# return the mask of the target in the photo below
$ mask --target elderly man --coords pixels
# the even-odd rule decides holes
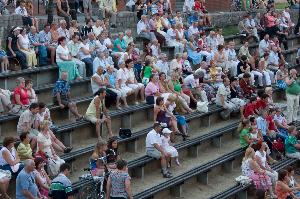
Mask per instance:
[[[153,32],[150,32],[150,28],[149,23],[147,19],[147,16],[146,15],[142,15],[140,20],[137,25],[137,33],[139,36],[140,37],[144,38],[148,40],[152,41],[156,38]]]
[[[116,15],[117,11],[116,2],[115,0],[97,0],[99,6],[99,10],[103,11],[102,12],[103,19],[105,18],[109,18],[112,25],[111,26],[112,28],[116,28]]]
[[[57,30],[57,31],[59,35],[59,37],[65,37],[67,42],[71,39],[70,37],[70,33],[68,29],[67,28],[67,22],[64,20],[60,20],[60,26]]]
[[[287,103],[287,119],[288,123],[291,123],[297,120],[297,114],[299,107],[299,103],[300,87],[299,82],[297,79],[297,71],[294,69],[292,69],[291,68],[289,77],[286,77],[285,81],[287,85],[286,91]]]
[[[72,35],[72,38],[67,44],[68,49],[72,57],[72,60],[76,63],[80,76],[84,78],[86,77],[86,67],[84,62],[76,58],[79,52],[80,48],[81,41],[80,43],[79,38],[80,37],[76,34],[73,34],[75,35]]]
[[[70,86],[67,80],[68,79],[68,75],[66,72],[62,72],[61,74],[61,78],[57,80],[57,81],[54,87],[53,92],[52,94],[54,99],[54,103],[60,106],[61,109],[63,109],[67,106],[73,115],[75,116],[76,120],[80,120],[83,119],[82,115],[79,114],[77,108],[76,103],[71,101]]]
[[[39,34],[39,42],[43,44],[47,49],[49,53],[50,51],[51,59],[51,64],[54,64],[55,62],[55,57],[56,49],[53,44],[52,46],[51,43],[51,39],[50,26],[51,25],[48,24],[44,25],[44,30],[40,31]]]
[[[128,44],[132,42],[133,44],[133,39],[131,29],[126,29],[125,32],[125,37],[124,35],[123,39],[125,42],[126,44],[126,48],[128,45]]]
[[[153,126],[153,130],[152,130],[147,134],[146,139],[146,153],[147,155],[156,159],[160,159],[161,163],[161,166],[163,177],[167,178],[171,178],[172,176],[172,174],[167,169],[167,161],[171,158],[169,153],[165,152],[162,146],[162,139],[161,134],[162,128],[160,123],[156,122]]]
[[[39,66],[48,64],[47,51],[47,50],[46,46],[42,43],[39,42],[39,36],[37,32],[36,27],[32,26],[30,29],[30,32],[28,34],[28,39],[29,37],[30,44],[35,50],[35,52],[38,52],[39,60]]]
[[[18,175],[16,181],[16,199],[23,199],[28,198],[32,199],[39,198],[41,197],[38,187],[36,183],[36,177],[33,171],[35,170],[35,164],[33,160],[32,159],[28,159],[24,161],[24,167]]]

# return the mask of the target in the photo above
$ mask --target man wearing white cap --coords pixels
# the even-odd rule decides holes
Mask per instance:
[[[161,132],[162,128],[160,123],[156,122],[153,126],[153,130],[152,130],[147,134],[146,139],[146,153],[147,155],[156,159],[160,159],[161,161],[161,165],[163,177],[167,178],[171,178],[172,177],[171,173],[167,170],[167,160],[170,160],[170,154],[165,151],[162,147],[162,138]]]

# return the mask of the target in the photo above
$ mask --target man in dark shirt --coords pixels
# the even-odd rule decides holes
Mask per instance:
[[[73,199],[73,193],[71,181],[68,178],[70,174],[71,168],[69,164],[65,163],[60,166],[60,171],[59,175],[55,178],[53,180],[50,186],[49,197],[52,199]]]

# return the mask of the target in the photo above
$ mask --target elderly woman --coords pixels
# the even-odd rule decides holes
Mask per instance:
[[[13,28],[7,38],[7,52],[8,56],[16,57],[19,62],[21,66],[21,69],[25,69],[28,68],[26,60],[26,54],[22,52],[18,41],[18,36],[20,33],[21,28],[17,27],[15,28]]]
[[[120,69],[117,71],[117,75],[118,87],[119,88],[125,92],[127,97],[129,95],[130,95],[134,93],[134,90],[130,87],[128,85],[128,78],[129,80],[128,75],[129,71],[128,70],[125,66],[125,63],[123,62],[119,64]]]
[[[113,92],[117,94],[116,103],[116,107],[117,109],[121,109],[120,99],[122,99],[123,102],[125,107],[128,107],[127,100],[126,101],[127,94],[125,91],[120,88],[117,80],[117,76],[114,70],[114,67],[112,66],[108,66],[107,69],[107,71],[104,76],[105,76],[105,81],[107,84],[107,89],[112,91]]]
[[[175,28],[175,24],[172,24],[170,28],[167,31],[166,38],[166,42],[168,46],[174,46],[175,48],[175,53],[183,53],[184,49],[184,43],[181,42],[179,38],[179,33],[177,29]]]
[[[49,121],[45,120],[40,124],[39,129],[40,131],[37,137],[37,151],[42,153],[46,155],[46,157],[48,157],[49,170],[52,176],[56,176],[58,174],[60,165],[64,163],[65,161],[60,158],[56,153],[53,147],[51,139],[51,135],[49,127],[50,123]]]
[[[60,37],[58,40],[58,45],[59,45],[56,50],[56,61],[59,68],[59,75],[60,77],[62,72],[67,72],[68,76],[68,81],[70,81],[76,79],[81,79],[76,63],[73,61],[66,44],[66,38],[64,37]]]
[[[195,40],[194,36],[191,35],[189,38],[189,42],[187,44],[187,50],[188,56],[192,61],[194,65],[200,64],[202,60],[203,56],[200,52],[198,52],[197,42]]]
[[[255,153],[253,148],[250,147],[246,149],[245,155],[242,162],[242,174],[250,178],[253,182],[257,190],[258,189],[266,191],[269,191],[271,198],[276,198],[276,197],[273,192],[272,187],[272,185],[270,177],[267,174],[266,176],[265,170],[261,169],[255,158]]]
[[[125,63],[128,71],[128,75],[127,86],[134,90],[135,96],[135,103],[138,104],[137,98],[139,93],[140,93],[141,101],[144,102],[144,97],[145,99],[144,92],[144,85],[142,83],[138,83],[135,77],[134,71],[133,68],[133,60],[129,59],[127,59]]]
[[[13,106],[11,112],[12,113],[16,114],[20,114],[27,109],[30,104],[30,98],[28,95],[27,88],[26,90],[25,83],[25,79],[21,77],[18,77],[16,81],[17,85],[13,92],[12,101]]]
[[[118,35],[118,36],[114,42],[113,45],[113,51],[114,53],[118,53],[122,56],[126,50],[126,41],[122,38],[124,37],[124,33],[123,32],[119,32]]]
[[[0,150],[0,169],[7,171],[9,171],[12,175],[17,176],[19,172],[23,169],[23,164],[20,163],[20,159],[18,155],[14,146],[15,142],[15,138],[11,137],[5,137],[3,141],[3,146]]]
[[[27,90],[27,94],[29,98],[30,104],[33,103],[37,103],[38,101],[37,95],[36,94],[33,88],[32,89],[33,84],[31,80],[30,79],[26,79],[28,80],[25,80],[25,89]]]
[[[37,66],[37,60],[35,52],[31,47],[33,47],[30,45],[30,41],[27,34],[26,29],[22,29],[20,32],[20,34],[18,36],[18,43],[20,47],[20,50],[26,55],[27,65],[29,68]]]

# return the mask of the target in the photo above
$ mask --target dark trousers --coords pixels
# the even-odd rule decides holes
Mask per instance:
[[[20,64],[22,70],[28,68],[27,64],[26,63],[26,55],[22,52],[18,50],[15,50],[14,52],[16,55],[16,57]],[[8,51],[8,55],[11,56],[13,55],[11,54],[10,51]]]
[[[80,61],[83,61],[86,65],[86,76],[89,77],[93,75],[93,59],[91,58],[85,58]]]

